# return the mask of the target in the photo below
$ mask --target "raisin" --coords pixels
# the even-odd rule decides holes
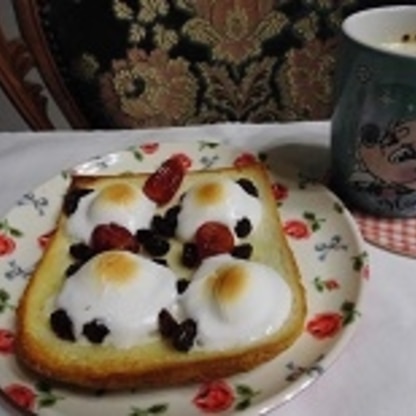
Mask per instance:
[[[102,224],[95,227],[92,233],[91,238],[90,245],[93,251],[98,253],[104,251],[117,249],[122,250],[127,250],[133,252],[139,252],[139,247],[138,242],[130,231],[124,227],[114,223]]]
[[[170,246],[169,242],[161,237],[157,236],[158,235],[153,235],[152,237],[147,240],[146,241],[143,245],[144,249],[152,256],[157,256],[155,257],[163,256],[169,252]]]
[[[75,341],[75,337],[73,329],[73,325],[72,321],[64,309],[57,309],[51,314],[50,319],[50,324],[53,331],[58,337],[64,340],[71,341]]]
[[[190,283],[191,282],[187,279],[183,278],[179,279],[178,279],[176,283],[176,286],[178,294],[181,294],[185,292],[188,287]]]
[[[249,235],[252,230],[252,226],[250,221],[248,218],[244,217],[238,221],[234,229],[235,232],[238,238],[243,238]]]
[[[177,222],[178,215],[181,209],[181,206],[179,205],[175,205],[168,209],[165,214],[165,218],[170,222],[174,223],[176,226]]]
[[[193,319],[189,318],[180,324],[172,339],[172,345],[179,351],[185,352],[189,351],[192,347],[197,334],[197,327],[196,323]]]
[[[162,215],[155,215],[152,220],[151,225],[151,229],[158,234],[168,237],[174,236],[173,235],[168,223]]]
[[[74,274],[81,268],[84,263],[80,262],[77,262],[70,264],[65,271],[65,276],[68,277],[72,276]]]
[[[147,240],[151,238],[153,234],[153,231],[149,229],[139,229],[138,231],[137,229],[135,236],[138,242],[142,244],[144,244]]]
[[[239,245],[235,246],[231,253],[232,256],[238,258],[244,259],[248,259],[252,256],[253,249],[252,245],[248,243],[246,243]]]
[[[158,324],[159,330],[162,336],[171,342],[173,346],[176,350],[185,352],[189,351],[192,347],[197,334],[197,326],[195,321],[189,318],[179,324],[166,309],[162,309],[158,316]]]
[[[71,256],[75,259],[81,262],[85,262],[92,258],[95,253],[93,249],[86,244],[84,243],[79,243],[71,245],[69,251]]]
[[[147,229],[141,229],[136,232],[136,238],[143,246],[145,250],[151,255],[157,257],[165,255],[169,251],[170,247],[169,242],[160,236],[157,235],[154,231]]]
[[[163,309],[159,312],[158,319],[158,327],[162,337],[167,338],[169,339],[173,337],[176,332],[177,332],[179,325],[170,313],[170,312],[165,309]]]
[[[168,264],[168,261],[164,258],[152,258],[152,261],[162,266],[166,267],[170,266]]]
[[[246,178],[241,178],[236,181],[249,195],[256,197],[258,197],[258,191],[256,187],[252,181]]]
[[[197,267],[200,263],[200,258],[198,252],[198,248],[196,244],[191,242],[183,244],[183,247],[181,259],[181,263],[186,267],[191,269]]]
[[[110,332],[106,325],[99,320],[95,319],[83,325],[83,334],[91,343],[98,344],[102,343],[104,339]]]
[[[169,238],[174,236],[177,225],[177,217],[181,206],[173,206],[166,212],[164,216],[158,215],[154,215],[152,222],[152,229],[157,233],[161,235]]]
[[[92,189],[86,189],[74,188],[67,193],[64,198],[63,205],[63,212],[68,216],[69,216],[74,213],[77,209],[80,199],[93,191]]]

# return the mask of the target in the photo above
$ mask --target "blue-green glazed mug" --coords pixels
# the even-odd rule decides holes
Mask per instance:
[[[416,6],[393,6],[369,9],[350,16],[342,24],[342,34],[335,78],[335,108],[331,122],[331,188],[352,208],[368,214],[387,217],[409,217],[416,216]]]

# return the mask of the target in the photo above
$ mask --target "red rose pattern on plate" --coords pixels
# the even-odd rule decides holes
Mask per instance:
[[[294,219],[286,221],[283,225],[283,229],[286,235],[294,239],[307,239],[310,237],[311,233],[307,223],[303,221]]]
[[[204,412],[211,413],[217,413],[222,412],[228,409],[232,406],[235,399],[234,393],[231,387],[223,380],[219,380],[204,384],[201,386],[193,400],[194,405]]]
[[[9,236],[1,232],[0,237],[0,256],[4,256],[9,255],[13,253],[16,247],[16,244],[14,240]]]
[[[5,329],[0,329],[0,354],[10,354],[14,352],[14,344],[15,338],[14,334],[11,330]]]
[[[18,383],[13,383],[3,388],[3,392],[7,395],[10,400],[20,407],[25,410],[33,411],[35,406],[36,400],[36,395],[35,391],[31,388],[25,385]]]
[[[308,322],[306,326],[306,330],[314,337],[318,339],[322,339],[334,337],[338,333],[342,327],[343,317],[340,313],[334,312],[327,312],[318,314],[312,319]]]

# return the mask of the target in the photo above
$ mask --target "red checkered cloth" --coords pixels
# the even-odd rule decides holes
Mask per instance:
[[[416,218],[397,219],[383,218],[379,218],[355,212],[353,214],[360,228],[364,238],[369,242],[375,245],[393,252],[413,257],[416,257]]]

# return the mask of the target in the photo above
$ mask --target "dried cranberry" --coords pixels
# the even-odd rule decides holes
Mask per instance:
[[[231,252],[234,246],[234,239],[233,235],[227,226],[221,223],[212,221],[213,222],[207,222],[201,225],[197,230],[195,236],[195,242],[198,248],[199,257],[204,258],[218,254]]]
[[[241,178],[236,181],[249,195],[256,197],[258,197],[258,191],[256,187],[252,181],[246,178]]]
[[[64,309],[57,309],[51,314],[50,319],[50,324],[53,331],[58,337],[64,340],[71,341],[75,341],[75,337],[73,329],[73,325],[72,321]]]
[[[234,229],[235,233],[236,233],[237,237],[242,238],[247,237],[250,233],[252,230],[252,226],[250,221],[248,218],[244,217],[238,221]]]
[[[83,334],[91,343],[98,344],[102,343],[104,339],[110,332],[106,325],[98,319],[95,319],[83,325]]]
[[[65,195],[63,203],[63,212],[68,216],[69,216],[74,213],[77,209],[80,199],[93,191],[92,189],[73,188]]]
[[[151,175],[147,179],[143,187],[143,190],[147,197],[159,205],[162,205],[169,202],[179,188],[183,179],[185,172],[184,166],[178,158],[172,157],[161,164],[161,166]]]
[[[91,238],[90,245],[93,251],[98,253],[103,251],[116,249],[137,252],[139,251],[139,245],[132,233],[124,227],[114,223],[104,224],[96,226],[92,233]]]

